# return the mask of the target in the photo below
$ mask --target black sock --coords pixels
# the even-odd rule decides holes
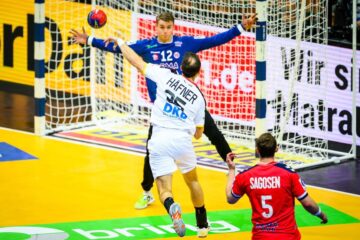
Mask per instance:
[[[168,213],[169,213],[170,206],[174,203],[174,201],[172,197],[167,197],[169,198],[166,198],[163,205],[164,205]]]
[[[196,218],[197,222],[197,226],[200,228],[207,228],[208,226],[206,210],[204,206],[200,207],[195,207]]]

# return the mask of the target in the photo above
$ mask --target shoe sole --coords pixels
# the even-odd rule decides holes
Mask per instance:
[[[186,231],[185,225],[182,219],[175,219],[174,221],[173,219],[173,224],[175,232],[181,237],[185,236],[185,231],[186,233],[185,229]]]
[[[186,230],[185,225],[181,216],[181,209],[179,205],[178,204],[174,205],[177,206],[177,211],[176,209],[175,213],[171,214],[171,217],[173,222],[173,226],[176,233],[181,237],[185,236],[185,234]],[[172,216],[176,214],[177,216],[174,217]]]
[[[207,228],[207,229],[203,231],[204,232],[200,234],[199,231],[197,237],[200,238],[206,238],[208,235],[209,230],[210,232],[210,228]]]
[[[205,238],[209,235],[207,234],[205,235],[199,235],[196,237],[201,238]]]

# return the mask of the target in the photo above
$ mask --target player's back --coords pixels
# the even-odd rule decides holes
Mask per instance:
[[[146,75],[156,81],[157,87],[156,99],[152,108],[151,121],[153,125],[167,128],[184,130],[189,132],[190,134],[194,134],[196,125],[201,123],[202,126],[204,122],[205,101],[201,92],[197,87],[194,82],[181,75],[172,73],[169,69],[161,68],[157,65],[148,64],[151,69],[148,70]]]
[[[300,239],[300,234],[297,228],[294,215],[294,197],[300,197],[306,193],[306,190],[301,186],[299,176],[291,169],[283,164],[274,162],[265,165],[259,164],[241,174],[245,188],[244,191],[249,197],[253,211],[252,219],[253,225],[253,239]],[[293,183],[297,180],[297,184]]]

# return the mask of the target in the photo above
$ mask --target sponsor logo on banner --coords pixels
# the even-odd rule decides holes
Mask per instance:
[[[286,127],[286,131],[300,133],[307,136],[329,140],[349,144],[352,142],[352,115],[357,113],[358,119],[360,116],[360,68],[357,70],[356,89],[353,88],[352,79],[353,75],[352,68],[352,51],[348,49],[311,43],[302,43],[299,56],[299,60],[304,63],[298,68],[298,77],[295,79],[291,79],[292,74],[295,70],[296,65],[294,59],[289,56],[295,52],[296,46],[296,41],[288,39],[269,37],[267,43],[268,52],[267,69],[267,84],[266,82],[268,104],[267,113],[269,117],[267,123],[269,128],[275,128],[279,123],[275,115],[280,110],[284,114],[284,108],[291,100],[289,119]],[[357,96],[356,103],[356,111],[353,111],[352,104],[352,91],[356,91]],[[360,125],[358,120],[356,130],[357,142],[360,142]],[[292,97],[289,94],[291,80],[294,80],[294,91]],[[360,66],[360,51],[357,51],[357,66]]]

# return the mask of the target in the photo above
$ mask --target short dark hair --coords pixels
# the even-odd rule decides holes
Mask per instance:
[[[259,138],[256,139],[256,148],[257,148],[260,155],[260,157],[265,158],[270,157],[274,157],[276,150],[277,146],[277,142],[275,138],[269,133],[262,133]]]
[[[173,22],[174,24],[175,19],[172,13],[170,12],[164,12],[160,13],[159,15],[157,15],[156,19],[156,23],[157,23],[161,20],[165,21],[166,22]]]
[[[190,52],[186,52],[183,58],[181,65],[181,69],[184,76],[190,78],[196,75],[200,70],[201,66],[201,62],[198,56],[194,53]]]

